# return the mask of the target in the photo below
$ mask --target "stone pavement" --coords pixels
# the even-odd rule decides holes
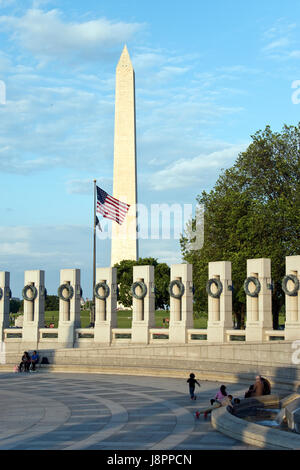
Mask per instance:
[[[186,450],[207,449],[257,449],[220,434],[213,429],[208,418],[195,419],[195,412],[198,407],[209,405],[209,399],[214,396],[221,384],[212,382],[201,382],[201,389],[196,386],[197,400],[191,401],[188,394],[188,384],[182,379],[95,374],[51,373],[40,371],[34,374],[26,374],[0,373],[0,449],[53,450],[78,450],[82,449],[117,450]],[[247,386],[233,384],[228,386],[228,390],[235,396],[242,396]]]

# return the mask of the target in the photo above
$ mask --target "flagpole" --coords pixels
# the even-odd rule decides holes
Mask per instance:
[[[95,295],[96,275],[96,180],[94,180],[94,226],[93,253],[93,289],[92,306],[91,319],[91,323],[95,323]]]

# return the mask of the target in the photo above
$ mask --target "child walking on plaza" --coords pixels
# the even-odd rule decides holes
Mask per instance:
[[[189,379],[188,378],[187,383],[189,383],[189,391],[191,399],[192,400],[196,400],[196,397],[194,393],[195,389],[195,384],[197,383],[198,386],[200,387],[200,386],[199,382],[195,379],[195,374],[191,373]]]

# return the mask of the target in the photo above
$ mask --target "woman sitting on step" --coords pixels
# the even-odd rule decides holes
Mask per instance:
[[[216,402],[220,403],[226,396],[227,398],[226,386],[224,385],[222,385],[219,390],[215,396],[215,398],[210,400],[211,405],[212,405]]]
[[[24,368],[24,372],[29,372],[29,368],[31,363],[31,359],[29,353],[25,351],[22,357],[21,364],[20,362],[19,369],[21,373]]]

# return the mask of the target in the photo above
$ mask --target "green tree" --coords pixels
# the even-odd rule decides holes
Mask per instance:
[[[278,328],[278,316],[284,302],[284,297],[281,287],[281,281],[285,273],[285,256],[300,254],[300,166],[299,162],[300,148],[300,122],[297,126],[284,126],[281,133],[272,132],[269,126],[252,136],[252,141],[246,151],[241,153],[232,167],[222,172],[212,190],[208,193],[204,191],[197,198],[198,203],[204,205],[204,243],[202,249],[193,251],[189,250],[189,242],[193,240],[193,233],[189,228],[180,240],[183,258],[194,265],[194,276],[196,309],[207,310],[207,297],[205,288],[208,277],[208,261],[232,260],[232,277],[234,286],[233,299],[233,310],[240,325],[244,323],[245,309],[245,295],[242,282],[246,279],[246,260],[252,258],[271,258],[273,285],[272,297],[273,327]]]
[[[21,306],[21,302],[20,300],[12,299],[10,301],[10,313],[18,313],[19,310]]]
[[[59,297],[55,295],[48,295],[46,296],[45,305],[45,310],[48,311],[58,311],[59,309]]]
[[[130,291],[131,286],[133,282],[133,266],[140,265],[153,265],[155,269],[155,308],[166,308],[169,304],[168,286],[170,281],[170,269],[168,265],[164,263],[158,263],[157,259],[153,258],[141,258],[137,261],[129,260],[123,260],[119,263],[114,265],[117,269],[117,279],[119,290],[118,300],[126,307],[132,308],[132,297]]]
[[[87,300],[83,306],[83,309],[86,310],[90,310],[92,307],[92,302],[93,301],[89,300],[88,301]]]
[[[155,308],[165,309],[169,307],[170,300],[169,299],[169,293],[168,289],[170,281],[170,267],[165,263],[158,263],[155,268]]]

